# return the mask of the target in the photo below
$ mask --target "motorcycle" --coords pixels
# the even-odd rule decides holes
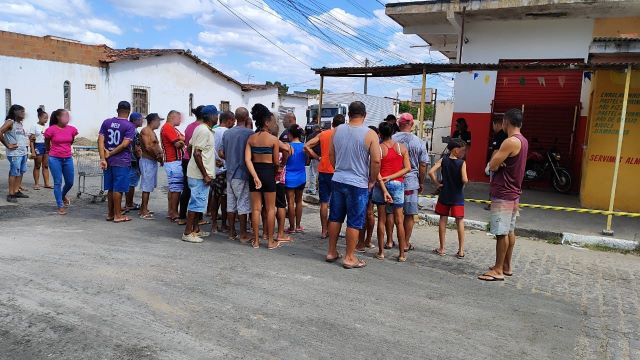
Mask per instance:
[[[538,152],[533,151],[528,154],[524,181],[536,181],[544,178],[550,170],[553,189],[561,193],[568,193],[571,189],[572,181],[571,176],[568,170],[560,166],[560,154],[554,151],[548,151],[545,156]]]

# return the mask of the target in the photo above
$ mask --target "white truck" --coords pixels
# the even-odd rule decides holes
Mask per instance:
[[[367,126],[371,125],[378,126],[389,114],[398,115],[398,106],[396,101],[392,98],[381,97],[356,93],[329,93],[323,95],[323,101],[321,119],[321,125],[323,129],[327,129],[331,127],[331,123],[335,115],[341,114],[347,117],[348,105],[354,101],[360,101],[365,104],[367,113],[366,122]],[[319,105],[315,104],[308,107],[306,114],[308,124],[317,116]]]

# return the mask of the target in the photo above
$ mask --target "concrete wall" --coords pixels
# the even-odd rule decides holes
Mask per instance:
[[[496,63],[502,59],[587,59],[589,47],[592,38],[593,24],[593,19],[559,19],[555,20],[547,20],[472,22],[465,24],[465,36],[469,41],[463,47],[462,61],[466,63]],[[474,73],[461,73],[456,76],[455,84],[456,112],[472,112],[489,113],[491,109],[491,102],[495,94],[496,72],[487,71],[480,73],[474,80]],[[588,106],[588,95],[591,87],[583,88],[583,109],[585,116]]]
[[[447,144],[442,143],[442,137],[451,135],[451,121],[454,109],[454,102],[449,100],[436,102],[436,115],[434,125],[433,143],[432,152],[439,154],[445,149]]]
[[[295,96],[289,96],[285,95],[279,97],[280,106],[287,107],[291,107],[295,108],[294,113],[296,117],[297,122],[301,125],[306,124],[306,111],[309,105],[309,100],[306,98]]]
[[[222,101],[230,101],[230,109],[234,110],[239,106],[245,105],[240,86],[224,78],[209,71],[186,57],[177,54],[141,59],[143,60],[123,60],[110,65],[109,74],[109,92],[108,97],[114,110],[118,100],[132,101],[132,86],[142,86],[148,88],[149,104],[149,112],[158,112],[163,118],[171,110],[180,111],[186,117],[181,129],[195,118],[186,119],[189,115],[189,94],[193,94],[193,106],[212,104],[218,107]],[[115,110],[109,112],[104,116],[111,116]]]
[[[54,109],[63,108],[63,83],[68,80],[71,85],[71,123],[79,129],[81,136],[89,137],[96,135],[101,120],[115,111],[116,103],[109,104],[108,87],[106,80],[106,69],[93,66],[50,61],[0,56],[0,90],[4,94],[4,89],[10,89],[12,103],[25,106],[27,114],[25,124],[29,127],[37,121],[36,109],[43,104],[47,112],[51,113]],[[85,90],[85,84],[96,84],[96,90]],[[2,109],[5,113],[4,100]]]
[[[0,91],[11,89],[12,102],[25,106],[27,113],[26,123],[27,127],[36,122],[36,109],[43,104],[48,112],[63,107],[63,83],[68,80],[71,84],[71,106],[72,124],[78,128],[81,136],[93,139],[97,137],[97,133],[102,120],[115,115],[115,109],[118,101],[123,100],[132,101],[132,86],[147,87],[149,100],[149,112],[158,112],[163,118],[171,109],[184,113],[185,119],[182,129],[195,118],[189,118],[189,94],[193,94],[193,105],[212,104],[219,106],[222,101],[229,101],[231,111],[242,105],[248,108],[259,102],[276,111],[279,103],[276,88],[243,92],[239,85],[215,74],[186,57],[176,54],[145,58],[138,60],[124,60],[113,63],[106,68],[72,63],[24,58],[0,56]],[[95,90],[87,90],[84,84],[92,84],[96,86]]]

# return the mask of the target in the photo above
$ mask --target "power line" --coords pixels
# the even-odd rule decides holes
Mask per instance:
[[[293,55],[263,34],[246,21],[240,16],[233,11],[228,5],[224,4],[221,0],[217,0],[218,3],[224,7],[232,14],[240,20],[246,25],[263,38],[294,59],[309,68],[311,68],[311,66]]]

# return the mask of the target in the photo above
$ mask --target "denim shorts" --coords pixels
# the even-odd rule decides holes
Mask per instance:
[[[189,212],[195,212],[202,213],[206,212],[208,202],[210,186],[205,183],[203,179],[188,178],[188,185],[190,189],[191,194],[187,208]]]
[[[394,202],[388,205],[394,208],[402,208],[404,205],[404,183],[399,181],[392,180],[385,183],[385,187],[386,187]],[[380,186],[376,185],[373,190],[372,198],[372,202],[377,205],[385,205],[386,203],[384,198],[384,194]]]
[[[331,198],[332,189],[331,182],[332,184],[333,173],[324,173],[320,172],[318,177],[319,197],[319,201],[322,203],[329,203]]]
[[[46,154],[46,150],[45,143],[35,143],[35,151],[36,155],[42,155]]]
[[[141,177],[141,183],[140,187],[142,192],[153,192],[157,186],[157,181],[158,163],[157,161],[145,158],[141,158],[139,162],[139,166]]]
[[[360,188],[346,184],[332,181],[332,193],[330,203],[330,207],[329,222],[344,223],[346,217],[348,228],[357,229],[363,229],[365,224],[366,213],[368,202],[368,196],[369,192],[367,188]]]
[[[519,200],[505,200],[493,198],[491,199],[490,218],[490,233],[494,235],[507,235],[515,230],[516,219],[518,214],[519,204]]]
[[[167,175],[167,180],[168,188],[169,192],[182,192],[184,188],[184,176],[182,166],[182,161],[178,160],[179,161],[168,162],[164,164],[165,171]]]
[[[25,155],[23,156],[9,156],[7,157],[9,161],[10,165],[10,169],[9,174],[11,176],[20,176],[27,172],[27,156]]]
[[[129,179],[129,186],[134,188],[137,187],[140,181],[140,176],[141,178],[139,167],[132,167],[130,168]]]
[[[104,173],[104,185],[105,191],[119,192],[123,193],[128,192],[129,188],[129,182],[130,168],[128,167],[108,166]]]

